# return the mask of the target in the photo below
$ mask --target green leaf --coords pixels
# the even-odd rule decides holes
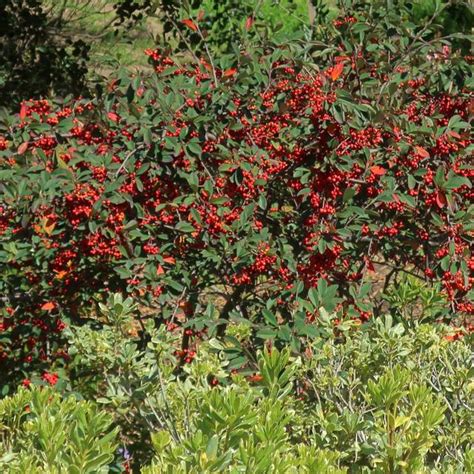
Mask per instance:
[[[274,314],[267,309],[265,307],[262,311],[264,318],[269,324],[273,326],[277,326],[278,325],[277,320]]]
[[[257,331],[256,335],[258,338],[265,339],[270,339],[275,338],[276,334],[277,334],[276,330],[274,330],[267,328],[263,328],[258,331]]]
[[[347,202],[351,200],[354,196],[356,192],[357,191],[353,188],[346,188],[346,189],[343,196],[343,202]]]
[[[196,230],[193,226],[193,225],[188,222],[182,221],[180,221],[175,227],[177,230],[182,232],[189,233],[193,232]]]
[[[199,157],[201,156],[202,152],[202,151],[201,147],[199,143],[195,141],[190,141],[187,145],[187,150],[193,154]]]
[[[449,190],[450,190],[461,187],[461,186],[465,185],[470,188],[472,187],[472,183],[471,182],[467,177],[456,175],[451,175],[451,177],[448,173],[448,177],[447,180],[444,184],[444,189]]]

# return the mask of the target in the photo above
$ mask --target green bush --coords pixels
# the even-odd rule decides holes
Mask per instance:
[[[0,401],[0,469],[7,474],[42,473],[51,473],[92,474],[109,472],[108,466],[113,460],[117,444],[116,440],[117,430],[111,428],[112,416],[104,412],[100,412],[92,402],[78,401],[73,397],[63,398],[51,389],[43,387],[28,389],[22,388],[15,394]]]
[[[338,322],[322,310],[321,334],[309,342],[304,352],[296,354],[288,349],[265,348],[240,371],[231,370],[230,354],[234,347],[215,339],[203,340],[197,347],[194,361],[176,372],[176,350],[180,335],[154,326],[151,320],[144,322],[148,341],[144,347],[134,336],[134,303],[112,294],[107,305],[102,306],[102,329],[93,324],[68,329],[71,361],[66,371],[61,371],[57,386],[66,393],[62,396],[46,387],[23,388],[0,402],[0,466],[6,473],[39,472],[106,472],[110,469],[128,469],[144,473],[253,472],[257,473],[428,472],[439,473],[470,472],[474,464],[471,442],[474,434],[474,374],[471,364],[473,337],[444,326],[413,322],[409,327],[386,316],[361,326],[353,321]],[[234,338],[245,345],[245,333],[235,327]],[[113,456],[120,439],[121,454]],[[69,393],[91,401],[78,401]]]
[[[473,460],[470,442],[474,433],[473,397],[474,375],[470,365],[472,337],[466,336],[454,342],[453,330],[441,325],[415,324],[408,328],[387,316],[362,327],[350,321],[335,326],[334,316],[326,315],[321,322],[322,334],[310,343],[303,354],[290,354],[289,350],[265,350],[238,372],[231,372],[228,357],[233,350],[232,346],[212,339],[199,345],[194,363],[184,366],[181,375],[175,371],[174,351],[179,338],[171,333],[148,326],[149,340],[146,348],[140,349],[128,334],[134,320],[119,308],[120,318],[109,309],[110,324],[98,333],[88,326],[70,330],[71,370],[66,378],[69,388],[97,401],[114,416],[121,429],[136,468],[143,465],[155,448],[155,457],[143,472],[230,472],[236,469],[251,472],[365,472],[369,469],[381,472],[468,472]]]

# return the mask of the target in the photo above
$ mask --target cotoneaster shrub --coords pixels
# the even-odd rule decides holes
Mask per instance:
[[[4,305],[0,327],[0,361],[12,375],[28,369],[34,360],[47,366],[53,359],[68,357],[60,341],[65,324],[80,322],[93,300],[101,301],[109,292],[120,291],[153,308],[147,315],[172,330],[182,327],[181,362],[190,362],[194,358],[193,339],[205,333],[225,336],[229,320],[249,326],[247,348],[236,344],[234,366],[238,367],[261,341],[270,338],[303,350],[306,338],[316,336],[319,308],[338,312],[339,318],[368,319],[376,309],[369,284],[376,263],[387,269],[385,286],[403,269],[432,282],[438,282],[448,303],[446,320],[472,314],[472,198],[470,158],[472,147],[468,122],[472,98],[466,61],[443,40],[422,40],[432,30],[403,22],[396,11],[366,11],[354,3],[354,15],[342,17],[325,26],[325,41],[256,47],[236,55],[203,58],[198,62],[180,64],[158,51],[146,51],[157,72],[150,78],[119,75],[108,84],[106,93],[96,99],[54,104],[46,100],[24,102],[18,115],[4,117],[0,142],[1,189],[0,218],[0,288]]]

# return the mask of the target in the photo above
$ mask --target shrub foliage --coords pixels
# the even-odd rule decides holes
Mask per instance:
[[[3,471],[11,474],[53,472],[89,473],[110,472],[106,468],[115,457],[117,429],[111,429],[112,417],[107,413],[99,410],[97,406],[90,402],[78,401],[71,397],[63,398],[51,389],[34,388],[30,389],[21,388],[14,396],[0,400],[0,466]]]
[[[1,322],[0,361],[21,371],[34,360],[46,361],[66,355],[55,342],[67,323],[81,321],[83,307],[115,290],[125,292],[154,308],[151,315],[158,324],[183,327],[182,361],[193,360],[192,338],[197,334],[225,335],[229,320],[249,323],[250,346],[263,339],[274,338],[299,350],[306,337],[314,336],[320,308],[338,312],[340,318],[368,319],[376,310],[369,283],[376,263],[387,267],[385,288],[401,269],[440,284],[446,301],[444,317],[471,313],[472,170],[467,163],[470,155],[468,63],[443,40],[423,40],[424,34],[433,35],[429,25],[420,30],[391,11],[374,15],[354,5],[354,15],[341,17],[325,27],[325,41],[283,44],[240,51],[239,55],[200,58],[199,62],[178,63],[158,50],[147,51],[156,73],[151,77],[117,77],[100,97],[55,105],[46,100],[24,101],[18,115],[4,117],[0,147],[1,185],[0,222],[0,288],[6,303]],[[243,348],[236,348],[237,360],[244,363]],[[192,30],[198,27],[192,20],[187,25]]]
[[[442,35],[464,2],[394,2],[355,0],[275,1],[291,17],[281,29],[272,2],[193,0],[118,0],[108,3],[109,26],[128,30],[153,14],[163,20],[163,37],[179,40],[146,52],[151,68],[137,75],[122,70],[97,88],[95,98],[37,99],[49,90],[64,95],[73,86],[81,89],[85,63],[70,63],[76,53],[48,33],[95,2],[60,2],[45,13],[40,0],[8,1],[0,7],[11,35],[0,50],[7,59],[0,75],[13,103],[31,82],[31,100],[22,100],[16,114],[0,113],[0,471],[9,473],[206,472],[298,473],[303,472],[473,472],[472,258],[473,204],[470,123],[473,103],[466,35]],[[469,16],[455,28],[468,29]],[[300,20],[302,8],[309,13],[308,22]],[[424,24],[410,21],[420,15]]]
[[[230,362],[221,356],[230,348],[215,339],[200,343],[194,363],[185,366],[183,374],[176,374],[174,349],[180,335],[148,324],[149,342],[143,350],[130,338],[129,328],[133,326],[133,307],[116,294],[107,304],[107,327],[99,332],[90,324],[68,330],[71,359],[68,370],[60,374],[56,389],[78,394],[94,402],[77,402],[71,397],[62,400],[47,387],[24,389],[0,402],[0,447],[8,454],[0,459],[0,466],[7,466],[7,472],[24,472],[24,466],[39,466],[38,473],[56,467],[71,472],[99,472],[98,466],[116,467],[121,463],[125,471],[149,473],[230,472],[242,471],[263,473],[314,472],[472,472],[474,456],[470,443],[473,435],[473,375],[470,366],[472,336],[460,338],[444,325],[422,324],[407,329],[389,317],[374,319],[362,330],[352,320],[339,325],[339,332],[334,335],[334,315],[324,315],[319,324],[321,331],[310,343],[305,354],[293,355],[290,350],[264,349],[240,372],[229,372]],[[80,458],[88,460],[81,466],[96,466],[94,470],[74,470]],[[110,426],[111,416],[120,429],[119,438]],[[119,440],[121,446],[112,462],[112,449]],[[62,444],[57,437],[70,433]],[[78,440],[75,432],[84,433]]]

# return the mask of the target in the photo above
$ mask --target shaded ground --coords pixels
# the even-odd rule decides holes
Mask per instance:
[[[117,24],[112,0],[46,0],[45,3],[50,17],[61,23],[61,34],[76,39],[81,39],[91,46],[90,53],[90,71],[94,74],[106,74],[120,66],[124,66],[133,70],[148,68],[147,59],[143,51],[154,46],[156,37],[161,34],[162,28],[157,18],[150,17],[136,23],[129,29]]]

